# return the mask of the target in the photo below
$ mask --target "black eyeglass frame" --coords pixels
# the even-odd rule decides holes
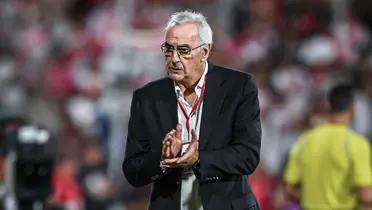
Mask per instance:
[[[185,45],[187,46],[180,46],[174,47],[174,46],[169,44],[166,42],[164,42],[161,46],[161,50],[164,54],[166,56],[171,56],[174,51],[176,50],[177,54],[178,55],[183,57],[188,56],[190,55],[192,51],[201,47],[207,44],[205,43],[203,43],[193,48],[190,48],[192,47]],[[186,48],[183,50],[187,49],[187,51],[185,52],[180,52],[180,48]]]

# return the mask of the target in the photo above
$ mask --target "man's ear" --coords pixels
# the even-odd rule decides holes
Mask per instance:
[[[210,54],[211,48],[212,48],[212,44],[207,44],[204,48],[203,46],[202,53],[203,51],[202,60],[203,61],[207,60]]]

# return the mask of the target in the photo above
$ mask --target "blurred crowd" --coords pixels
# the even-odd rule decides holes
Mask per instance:
[[[70,210],[141,209],[146,205],[149,188],[134,189],[127,184],[121,172],[132,91],[152,80],[165,76],[164,59],[159,47],[163,41],[163,28],[170,14],[178,10],[193,9],[206,15],[214,33],[214,44],[211,57],[212,62],[234,68],[255,75],[259,90],[263,133],[261,159],[259,167],[251,178],[252,187],[258,198],[263,210],[297,208],[285,201],[281,189],[280,180],[288,151],[302,131],[322,122],[325,112],[325,93],[335,82],[346,81],[351,83],[358,89],[356,113],[352,128],[372,139],[372,60],[371,17],[367,15],[372,7],[368,1],[324,0],[131,0],[5,0],[0,2],[0,117],[9,115],[20,116],[31,122],[45,125],[58,136],[58,154],[53,179],[53,200]],[[0,160],[0,183],[2,187],[4,170]]]

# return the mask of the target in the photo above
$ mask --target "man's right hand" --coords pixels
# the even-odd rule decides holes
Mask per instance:
[[[163,159],[173,158],[177,157],[177,156],[180,151],[182,147],[182,142],[181,138],[182,132],[182,128],[181,124],[177,124],[176,129],[171,130],[165,137],[163,141],[162,156]]]

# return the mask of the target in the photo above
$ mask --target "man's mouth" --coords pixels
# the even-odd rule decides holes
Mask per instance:
[[[182,70],[182,68],[172,67],[167,68],[172,71],[178,71]]]

